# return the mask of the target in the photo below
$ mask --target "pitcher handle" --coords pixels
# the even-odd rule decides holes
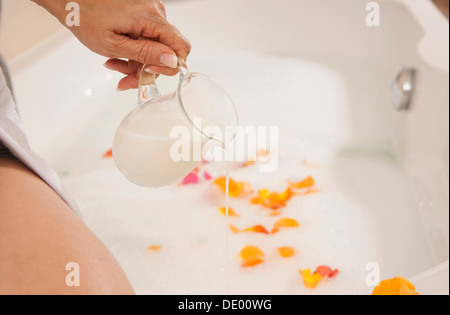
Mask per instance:
[[[145,71],[148,65],[144,65],[141,71],[139,80],[138,101],[138,106],[150,100],[162,96],[156,84],[156,75]],[[189,72],[185,62],[180,56],[178,59],[178,66],[180,77],[181,81],[185,76],[189,74]]]

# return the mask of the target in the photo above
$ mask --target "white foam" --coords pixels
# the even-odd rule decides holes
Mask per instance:
[[[311,175],[316,179],[319,194],[295,197],[283,211],[283,217],[295,218],[301,225],[299,229],[285,230],[271,236],[247,233],[229,236],[230,252],[235,259],[229,263],[230,292],[226,292],[224,223],[226,219],[217,209],[225,205],[224,196],[208,182],[186,187],[172,187],[156,190],[138,187],[126,181],[111,161],[100,161],[101,151],[108,139],[92,136],[101,126],[105,116],[93,121],[89,138],[80,135],[80,142],[95,141],[88,145],[91,149],[81,171],[76,167],[78,155],[68,151],[55,165],[69,173],[63,180],[72,197],[78,202],[87,224],[111,250],[122,266],[139,294],[208,294],[221,293],[244,294],[366,294],[373,290],[365,285],[366,263],[375,262],[380,263],[382,278],[400,275],[411,276],[432,265],[406,179],[390,145],[389,136],[379,103],[384,99],[377,95],[376,69],[356,63],[351,67],[344,63],[317,62],[244,53],[212,57],[191,65],[192,69],[200,70],[217,77],[235,99],[243,124],[280,125],[280,166],[276,173],[263,174],[253,167],[230,172],[233,179],[249,181],[255,189],[268,188],[282,192],[286,187],[288,179],[295,181]],[[262,224],[269,230],[278,218],[267,216],[270,211],[251,204],[248,199],[230,200],[230,206],[243,216],[229,220],[239,228]],[[321,283],[316,290],[305,289],[297,269],[315,268],[320,265],[328,265],[341,271],[337,278]],[[265,263],[244,270],[237,259],[240,249],[249,244],[259,246],[266,255]],[[292,246],[298,249],[298,255],[284,260],[275,251],[279,246]],[[213,176],[223,175],[223,164],[213,164],[207,166]],[[145,251],[149,245],[162,245],[161,252]],[[366,103],[360,103],[366,91],[372,98]],[[305,160],[317,165],[317,169],[305,164]]]

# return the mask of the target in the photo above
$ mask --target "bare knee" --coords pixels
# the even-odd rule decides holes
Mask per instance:
[[[0,294],[133,294],[133,291],[124,273],[112,255],[98,239],[81,221],[53,190],[34,174],[19,162],[10,158],[0,158]]]

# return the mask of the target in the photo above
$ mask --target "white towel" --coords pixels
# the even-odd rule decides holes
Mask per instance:
[[[59,178],[54,170],[42,159],[31,150],[27,139],[24,133],[22,124],[16,111],[16,107],[2,71],[0,69],[0,142],[19,160],[27,166],[49,185],[78,215],[78,212],[75,204],[64,190]]]

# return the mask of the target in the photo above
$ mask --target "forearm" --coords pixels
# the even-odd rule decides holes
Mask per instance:
[[[131,65],[119,63],[117,68],[110,65],[113,70],[126,69],[122,73],[126,74],[130,82],[121,86],[122,89],[137,87],[137,80],[142,64],[146,64],[155,72],[166,75],[174,75],[178,72],[177,65],[177,56],[186,59],[190,52],[191,48],[189,41],[184,37],[178,29],[167,21],[164,5],[160,0],[30,0],[44,8],[53,15],[77,37],[79,41],[92,51],[107,58],[118,59],[127,59],[131,62],[138,62]]]
[[[30,0],[32,1],[46,9],[46,10],[57,18],[60,22],[64,24],[65,17],[67,14],[66,7],[69,2],[73,2],[70,0]]]

